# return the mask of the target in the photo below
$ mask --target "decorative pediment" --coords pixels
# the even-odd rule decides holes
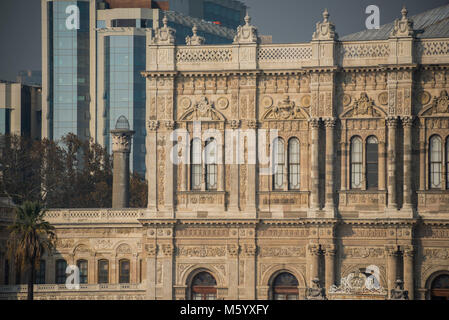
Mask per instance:
[[[215,108],[214,104],[207,99],[207,97],[203,96],[186,111],[184,113],[180,118],[180,121],[226,121],[225,117]]]
[[[373,99],[369,98],[367,94],[364,92],[360,94],[360,98],[355,100],[352,106],[347,110],[342,113],[340,117],[343,118],[378,118],[387,116],[384,110],[376,106]]]
[[[363,294],[372,295],[386,295],[387,293],[386,289],[381,286],[379,278],[379,267],[372,265],[370,266],[353,272],[349,274],[345,277],[341,279],[340,286],[332,285],[329,290],[329,294],[348,294],[359,295]]]
[[[446,90],[442,90],[439,97],[434,97],[432,104],[422,110],[419,114],[419,116],[449,116],[449,98],[448,94]]]
[[[262,119],[265,120],[298,120],[302,119],[305,120],[309,118],[309,116],[305,110],[300,107],[295,105],[295,102],[290,100],[289,96],[285,96],[282,100],[278,102],[278,104],[271,107],[263,114]]]

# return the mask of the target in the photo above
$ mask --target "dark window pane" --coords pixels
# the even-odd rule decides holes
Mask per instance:
[[[109,281],[109,264],[107,260],[99,260],[98,265],[98,283],[108,283]]]
[[[120,260],[119,265],[119,283],[129,283],[130,281],[130,264],[129,260]]]

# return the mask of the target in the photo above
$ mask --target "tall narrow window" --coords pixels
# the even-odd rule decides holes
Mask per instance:
[[[433,136],[430,140],[430,188],[441,188],[442,184],[442,147],[441,138],[438,136]]]
[[[274,170],[273,189],[278,190],[283,188],[284,178],[284,168],[285,164],[284,147],[284,141],[280,138],[276,138],[274,141],[273,158]]]
[[[446,143],[446,189],[449,189],[449,138],[448,136]]]
[[[367,139],[366,150],[366,169],[367,189],[378,189],[378,142],[377,137],[371,136]]]
[[[9,260],[6,259],[5,261],[4,278],[4,283],[5,285],[9,285],[9,270],[10,272],[9,264]]]
[[[201,149],[201,140],[197,138],[196,138],[192,140],[191,147],[191,189],[194,190],[200,190],[201,188],[202,172]]]
[[[288,151],[289,174],[289,190],[299,190],[300,186],[300,146],[298,138],[292,138],[289,140]]]
[[[67,263],[65,260],[61,259],[56,261],[56,279],[55,279],[57,284],[64,284],[66,281],[66,273]]]
[[[80,284],[87,284],[88,282],[88,261],[86,260],[78,260],[77,262],[77,266],[79,269]]]
[[[35,278],[35,284],[45,284],[45,279],[46,265],[46,261],[44,260],[40,260],[39,266],[36,271]]]
[[[103,284],[109,283],[109,264],[108,260],[103,259],[98,261],[98,283]]]
[[[217,189],[217,144],[215,139],[211,138],[206,142],[205,151],[206,178],[206,190],[213,190]]]
[[[362,141],[360,137],[354,137],[351,142],[351,188],[357,189],[362,187],[362,164],[363,166],[362,159]]]
[[[130,261],[126,259],[124,259],[119,261],[119,283],[130,283]]]

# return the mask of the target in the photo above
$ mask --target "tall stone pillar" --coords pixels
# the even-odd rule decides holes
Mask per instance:
[[[310,244],[308,248],[309,252],[309,259],[310,271],[309,286],[313,288],[313,280],[315,279],[319,279],[319,262],[320,256],[319,245],[317,244]]]
[[[316,210],[320,209],[319,190],[319,134],[320,118],[313,118],[309,120],[311,131],[311,165],[311,206],[310,206],[312,210]]]
[[[129,158],[131,149],[132,137],[134,131],[130,130],[128,120],[122,116],[118,119],[115,130],[111,130],[113,159],[113,183],[112,206],[114,208],[125,208],[129,206],[129,183],[130,169]]]
[[[325,289],[328,290],[333,284],[334,286],[335,278],[335,258],[336,250],[334,245],[330,245],[326,247],[325,256]]]
[[[397,118],[395,117],[388,117],[386,120],[388,128],[388,154],[387,152],[388,166],[388,208],[396,210],[397,209],[396,188],[396,140]]]
[[[404,286],[404,290],[407,290],[408,292],[409,299],[412,300],[414,299],[414,263],[413,265],[414,259],[414,253],[413,246],[408,246],[404,248],[403,257],[403,264]]]
[[[403,199],[403,209],[412,209],[412,156],[412,134],[413,116],[407,116],[402,118],[402,122],[404,130],[404,168],[404,172]]]
[[[334,130],[336,122],[336,118],[328,118],[324,120],[326,129],[326,170],[325,205],[326,210],[331,211],[332,215],[331,217],[334,217]]]
[[[379,156],[378,154],[379,162],[378,185],[378,189],[381,191],[385,191],[386,189],[386,178],[385,180],[386,174],[386,168],[385,163],[386,157],[385,142],[380,140],[378,145],[379,147]]]
[[[149,243],[145,245],[145,250],[147,255],[146,258],[146,298],[150,300],[156,300],[156,261],[157,249],[157,245],[153,243]]]
[[[397,248],[394,246],[387,246],[386,248],[387,260],[387,276],[388,294],[390,295],[392,289],[395,288],[395,282],[397,279],[397,259],[398,255]]]

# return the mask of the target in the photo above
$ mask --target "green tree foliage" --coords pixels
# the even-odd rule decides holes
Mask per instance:
[[[38,141],[34,141],[18,136],[1,136],[0,147],[0,196],[6,196],[19,205],[26,200],[41,202],[47,208],[110,208],[112,204],[112,158],[104,148],[90,141],[80,140],[76,135],[68,134],[57,143],[46,139]],[[146,207],[147,199],[147,182],[134,173],[130,179],[131,207]]]

